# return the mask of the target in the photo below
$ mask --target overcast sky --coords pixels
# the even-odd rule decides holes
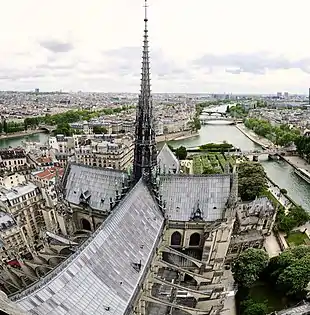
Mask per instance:
[[[149,27],[152,76],[152,87],[154,92],[275,93],[281,91],[306,94],[310,83],[309,0],[186,0],[149,0]],[[143,0],[8,0],[1,5],[0,32],[0,90],[32,90],[36,88],[43,90],[122,92],[139,92],[141,50],[143,31]]]

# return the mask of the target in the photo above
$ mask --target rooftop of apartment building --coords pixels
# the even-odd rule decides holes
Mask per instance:
[[[3,160],[8,160],[13,159],[24,158],[26,157],[24,149],[20,148],[16,148],[12,149],[11,148],[7,149],[0,149],[0,158]]]
[[[8,200],[10,201],[23,196],[35,190],[37,187],[36,185],[30,182],[26,182],[28,183],[20,184],[19,184],[10,189],[4,188],[5,187],[0,187],[0,201],[4,202]]]
[[[64,169],[59,167],[52,167],[48,168],[44,169],[46,170],[34,172],[32,174],[33,176],[39,178],[37,179],[49,181],[57,177],[57,176],[61,177],[63,175]]]
[[[12,226],[16,225],[16,223],[13,217],[9,214],[5,212],[0,211],[0,231],[3,231]]]

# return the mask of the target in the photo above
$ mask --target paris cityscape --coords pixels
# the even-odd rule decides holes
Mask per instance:
[[[0,76],[0,271],[0,313],[11,315],[102,315],[310,315],[310,88],[306,82],[310,61],[302,56],[293,60],[279,53],[279,57],[263,52],[249,54],[240,32],[240,54],[226,51],[223,38],[217,40],[221,54],[217,55],[201,43],[201,49],[205,54],[192,60],[190,71],[180,60],[192,51],[176,38],[173,44],[165,40],[168,35],[161,32],[168,24],[167,33],[180,32],[185,16],[200,26],[208,5],[231,21],[235,21],[235,14],[225,16],[223,4],[234,11],[235,3],[207,4],[198,0],[194,19],[189,10],[193,5],[181,3],[174,19],[176,27],[169,23],[177,1],[173,0],[169,4],[150,0],[133,1],[132,6],[121,0],[123,7],[117,19],[118,5],[109,0],[103,6],[98,0],[90,0],[87,5],[82,1],[74,8],[77,20],[88,14],[89,21],[67,23],[66,10],[71,10],[74,3],[68,0],[60,14],[56,7],[40,8],[42,29],[53,20],[53,12],[59,13],[59,20],[52,31],[63,33],[65,25],[72,27],[67,39],[40,38],[36,47],[47,53],[46,64],[35,49],[31,54],[38,64],[27,72],[24,63],[11,59],[9,50],[2,53],[3,61],[8,56],[7,75]],[[109,31],[98,34],[97,19],[109,30],[121,19],[128,28],[123,36],[123,48],[111,47],[97,56],[93,50],[99,39],[88,34],[102,35],[108,45]],[[11,13],[17,3],[22,6],[15,16],[24,15],[28,8],[18,0],[14,0],[4,9]],[[88,54],[94,68],[86,68],[87,61],[73,52],[75,45]],[[167,50],[180,51],[173,64],[160,48],[160,39]],[[271,9],[266,14],[266,27],[272,25],[277,6],[269,4]],[[284,4],[278,22],[282,24],[294,8]],[[70,42],[75,27],[89,40],[82,45],[82,39]],[[278,49],[292,53],[280,37]],[[192,25],[182,31],[190,43]],[[254,4],[258,13],[264,11],[264,3]],[[140,47],[125,46],[136,39]],[[30,22],[25,24],[25,33],[33,29]],[[112,58],[121,58],[117,70]],[[26,53],[18,52],[18,58],[26,58]],[[266,47],[271,45],[264,32]],[[99,73],[104,63],[107,72]],[[235,30],[244,28],[236,22]],[[257,36],[265,31],[263,25]],[[244,4],[244,10],[253,9]],[[210,33],[209,41],[215,40]],[[291,86],[287,77],[294,81]]]

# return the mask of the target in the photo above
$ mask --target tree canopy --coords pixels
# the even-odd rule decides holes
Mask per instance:
[[[72,136],[73,132],[73,131],[69,124],[67,123],[60,123],[62,124],[58,124],[57,127],[54,132],[55,135],[60,134],[62,134],[66,136]]]
[[[253,130],[257,134],[268,139],[277,145],[284,146],[284,147],[288,146],[296,141],[300,135],[300,131],[296,128],[292,128],[286,124],[282,124],[278,126],[272,124],[266,120],[259,119],[253,118],[247,118],[244,123],[246,127]]]
[[[258,196],[266,189],[266,185],[267,181],[265,172],[261,164],[256,162],[244,162],[239,164],[238,171],[238,184],[239,194],[242,200],[248,201],[253,200]]]
[[[93,129],[93,133],[96,134],[103,134],[107,133],[107,129],[105,127],[99,126],[94,126]]]
[[[310,256],[306,254],[306,256],[294,262],[286,268],[284,270],[279,276],[277,283],[277,286],[284,292],[288,295],[298,295],[302,293],[307,286],[310,280]]]
[[[295,141],[296,148],[299,155],[303,157],[309,162],[310,160],[310,137],[300,136]]]
[[[278,256],[272,258],[266,271],[268,275],[270,283],[274,285],[277,290],[288,296],[295,295],[293,296],[302,297],[305,293],[304,291],[308,284],[310,280],[310,247],[303,245],[291,249],[287,249]]]
[[[229,109],[229,112],[230,116],[237,118],[245,118],[247,116],[248,112],[248,110],[241,104],[236,104],[235,106],[231,106]]]
[[[304,224],[308,221],[310,220],[310,216],[307,211],[306,211],[300,206],[292,206],[287,214],[283,209],[279,211],[278,210],[277,219],[277,223],[278,229],[287,233],[287,234],[294,228],[300,226]]]
[[[264,250],[252,248],[249,248],[240,254],[240,255],[236,260],[234,264],[232,269],[235,281],[241,286],[249,288],[258,280],[261,274],[267,266],[269,261],[268,254]]]
[[[178,147],[176,150],[175,148],[175,153],[176,157],[180,160],[185,160],[187,156],[187,151],[185,147],[183,146]]]
[[[257,302],[251,299],[249,299],[241,303],[242,314],[245,315],[266,315],[268,310],[266,303]]]
[[[228,143],[207,143],[202,145],[198,148],[201,150],[212,151],[230,151],[228,150],[233,149],[233,145]]]
[[[25,118],[24,123],[25,127],[35,127],[41,123],[49,125],[56,125],[67,124],[76,122],[81,121],[88,121],[93,118],[96,118],[102,115],[111,115],[119,113],[134,108],[134,106],[120,106],[122,107],[106,108],[97,111],[87,110],[88,109],[73,110],[73,109],[65,112],[52,115],[48,114],[44,116],[31,117]]]

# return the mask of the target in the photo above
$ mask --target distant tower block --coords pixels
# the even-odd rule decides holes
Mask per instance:
[[[309,93],[308,100],[310,106],[310,87],[309,89]]]
[[[35,92],[37,95],[40,91],[39,88],[35,88]]]

